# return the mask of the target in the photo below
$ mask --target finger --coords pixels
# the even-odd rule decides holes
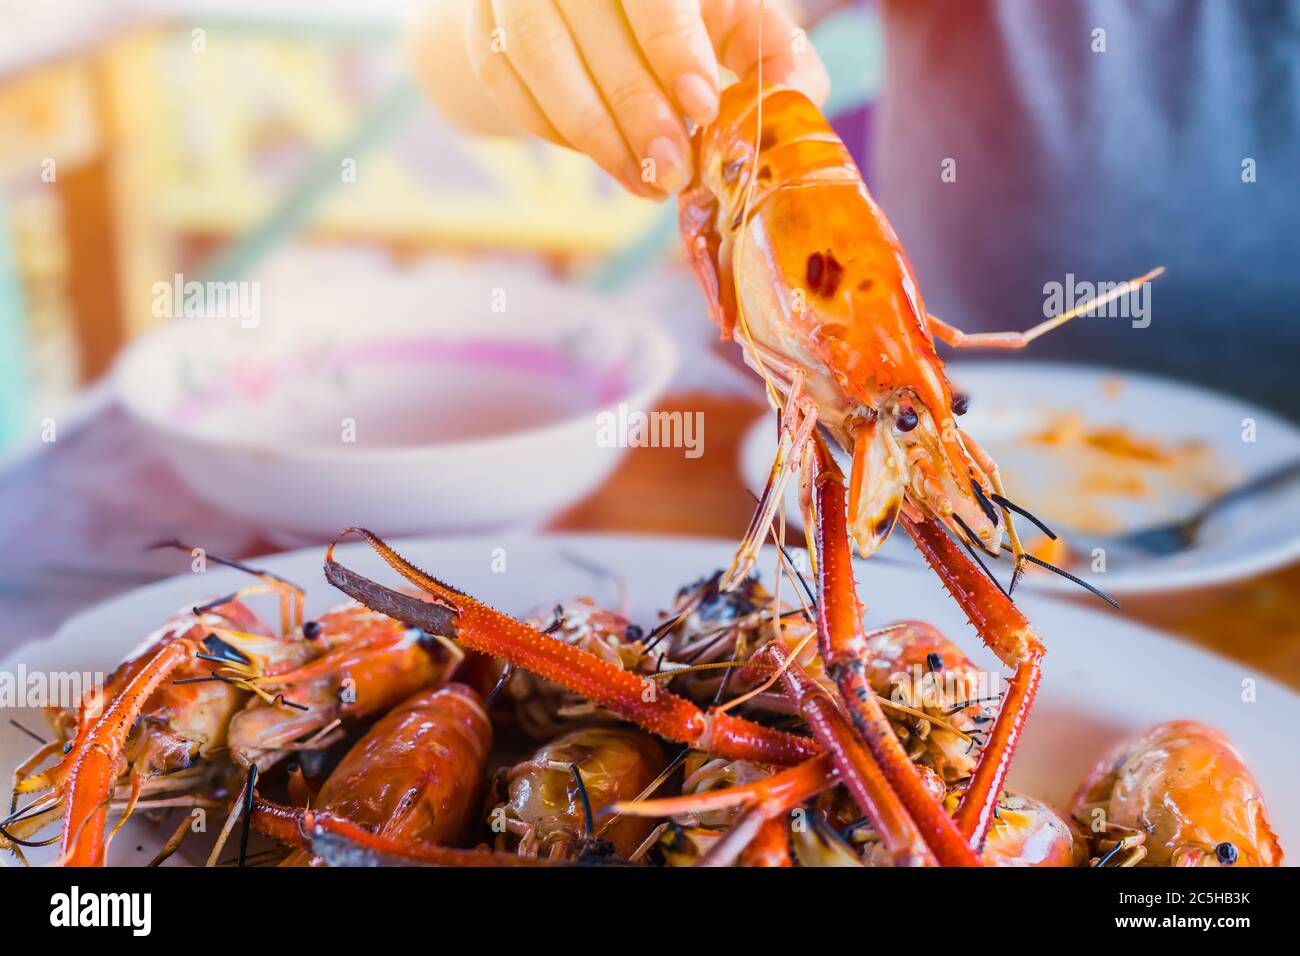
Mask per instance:
[[[521,135],[521,125],[503,111],[482,82],[468,83],[464,79],[477,73],[470,59],[467,37],[467,21],[474,3],[444,4],[425,4],[403,33],[403,45],[406,59],[415,78],[429,98],[447,118],[463,129],[489,135]]]
[[[681,112],[698,124],[706,124],[716,117],[721,86],[717,59],[701,14],[700,0],[621,0],[624,13],[640,48],[663,89],[671,94]]]
[[[491,8],[491,0],[473,0],[465,26],[465,42],[471,65],[479,81],[504,114],[530,133],[562,146],[570,145],[551,123],[515,71],[506,54],[506,40],[503,32],[496,23]]]
[[[632,192],[644,196],[663,195],[640,181],[640,167],[590,75],[567,24],[552,0],[493,0],[491,5],[497,25],[504,31],[507,58],[542,112],[568,144],[587,155]]]
[[[802,91],[819,106],[824,102],[829,92],[829,79],[824,66],[805,33],[774,0],[703,0],[702,6],[705,22],[721,62],[740,77],[749,77],[761,61],[764,81],[789,85]]]
[[[692,164],[689,138],[682,119],[642,57],[629,26],[617,4],[598,0],[556,0],[601,95],[638,162],[642,181],[673,194],[690,184]]]

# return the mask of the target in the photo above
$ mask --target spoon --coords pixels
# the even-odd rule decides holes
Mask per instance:
[[[1265,471],[1207,502],[1187,517],[1170,522],[1109,536],[1084,534],[1071,532],[1068,536],[1072,546],[1087,551],[1095,547],[1128,550],[1155,557],[1168,556],[1187,549],[1193,545],[1199,532],[1208,519],[1259,494],[1287,484],[1300,478],[1300,458]]]

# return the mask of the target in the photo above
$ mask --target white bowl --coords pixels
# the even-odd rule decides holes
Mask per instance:
[[[256,327],[237,318],[176,318],[131,345],[114,370],[117,395],[130,414],[154,435],[160,452],[185,483],[205,501],[271,529],[328,538],[347,525],[364,525],[386,534],[487,530],[536,522],[586,495],[612,470],[624,451],[598,439],[599,415],[619,408],[650,410],[673,372],[674,350],[667,336],[653,325],[567,287],[530,278],[505,282],[505,312],[491,277],[444,272],[322,286],[268,303]]]

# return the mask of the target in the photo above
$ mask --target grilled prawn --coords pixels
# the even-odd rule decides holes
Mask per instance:
[[[1283,853],[1269,825],[1261,792],[1237,751],[1219,730],[1197,722],[1181,720],[1158,724],[1136,738],[1120,744],[1102,758],[1080,787],[1072,803],[1072,816],[1090,843],[1093,865],[1143,866],[1280,866]]]

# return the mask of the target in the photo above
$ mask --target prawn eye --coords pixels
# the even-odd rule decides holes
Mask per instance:
[[[303,623],[302,627],[302,631],[304,638],[310,641],[316,640],[320,636],[321,626],[318,621],[310,620]]]
[[[1238,852],[1235,846],[1230,842],[1223,842],[1216,845],[1215,850],[1215,854],[1217,862],[1224,866],[1231,866],[1238,860]]]
[[[932,672],[938,672],[943,670],[944,666],[943,660],[940,654],[933,651],[927,654],[927,663],[928,669]]]
[[[917,427],[919,422],[919,418],[915,410],[909,405],[903,405],[898,410],[895,417],[895,426],[901,432],[909,432]]]
[[[969,396],[961,393],[957,393],[953,395],[952,406],[953,415],[961,416],[966,414],[969,409]]]

